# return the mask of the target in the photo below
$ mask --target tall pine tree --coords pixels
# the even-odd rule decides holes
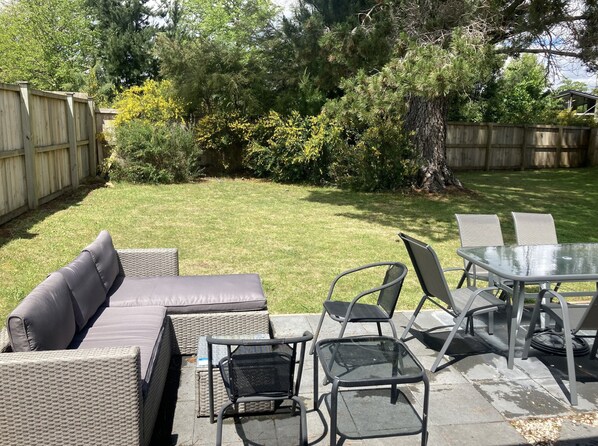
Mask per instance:
[[[152,23],[152,11],[148,4],[148,0],[86,0],[93,18],[93,25],[98,34],[100,43],[96,49],[98,62],[102,67],[106,77],[113,85],[119,91],[135,85],[140,85],[144,80],[155,77],[158,71],[157,60],[152,54],[153,43],[156,31],[156,27]]]

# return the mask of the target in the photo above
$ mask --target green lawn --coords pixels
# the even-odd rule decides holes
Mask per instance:
[[[103,229],[109,229],[117,247],[179,247],[181,274],[205,274],[255,272],[261,275],[271,313],[319,312],[331,279],[341,271],[361,264],[385,260],[399,260],[411,265],[396,232],[402,231],[430,242],[435,247],[444,266],[456,266],[462,264],[455,252],[459,242],[454,213],[497,213],[501,220],[506,243],[514,242],[510,211],[550,212],[554,215],[560,242],[598,241],[596,205],[598,201],[598,169],[463,173],[458,176],[473,193],[444,196],[356,193],[326,188],[275,184],[253,180],[209,179],[196,184],[164,186],[138,186],[123,184],[93,189],[82,188],[73,195],[59,199],[0,227],[0,315],[2,322],[13,307],[49,273],[66,264]],[[421,295],[415,274],[410,272],[399,304],[401,308],[413,308]],[[348,285],[343,291],[350,294],[357,288],[373,284],[368,277]]]

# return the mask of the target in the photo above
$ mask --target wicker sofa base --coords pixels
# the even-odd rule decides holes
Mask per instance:
[[[269,317],[267,309],[260,311],[234,312],[221,312],[186,314],[169,314],[174,329],[173,346],[173,354],[184,355],[195,355],[197,351],[198,340],[200,336],[212,335],[216,333],[220,335],[229,335],[270,333]]]

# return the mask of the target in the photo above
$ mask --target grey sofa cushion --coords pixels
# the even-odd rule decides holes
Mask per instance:
[[[95,264],[103,284],[106,293],[111,287],[120,270],[118,260],[118,256],[113,244],[112,239],[107,230],[102,230],[95,241],[82,250],[89,252]]]
[[[99,310],[83,331],[77,333],[68,348],[70,349],[133,346],[140,347],[141,379],[147,384],[151,379],[151,375],[155,359],[156,359],[165,326],[166,309],[162,307],[147,306],[140,308],[123,307],[119,308],[111,308],[105,307]]]
[[[71,341],[75,333],[75,318],[69,290],[63,277],[59,274],[53,273],[33,290],[13,311],[9,316],[7,322],[7,327],[13,351],[18,352],[65,349]]]
[[[108,306],[135,306],[158,305],[167,307],[170,314],[177,313],[186,313],[228,311],[246,311],[261,310],[266,308],[266,301],[259,276],[255,274],[238,274],[234,275],[188,276],[133,278],[119,276],[108,294]]]
[[[100,306],[104,304],[106,300],[106,294],[95,264],[89,252],[83,251],[70,263],[58,271],[65,279],[73,298],[73,306],[78,330],[82,329],[96,312]]]

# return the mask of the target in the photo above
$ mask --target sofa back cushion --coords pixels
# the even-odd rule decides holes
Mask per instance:
[[[90,253],[84,250],[78,257],[66,266],[62,268],[58,271],[65,279],[72,296],[76,325],[78,330],[84,328],[88,321],[97,311],[100,306],[105,303],[106,295],[102,281]]]
[[[113,244],[112,238],[107,230],[102,230],[95,241],[82,250],[85,252],[89,252],[94,262],[103,284],[104,290],[106,293],[111,287],[120,270],[118,260],[118,256]]]
[[[65,349],[69,345],[75,335],[75,318],[71,299],[71,295],[66,282],[62,275],[53,273],[33,290],[13,311],[9,316],[7,322],[7,327],[13,351],[18,352]]]

